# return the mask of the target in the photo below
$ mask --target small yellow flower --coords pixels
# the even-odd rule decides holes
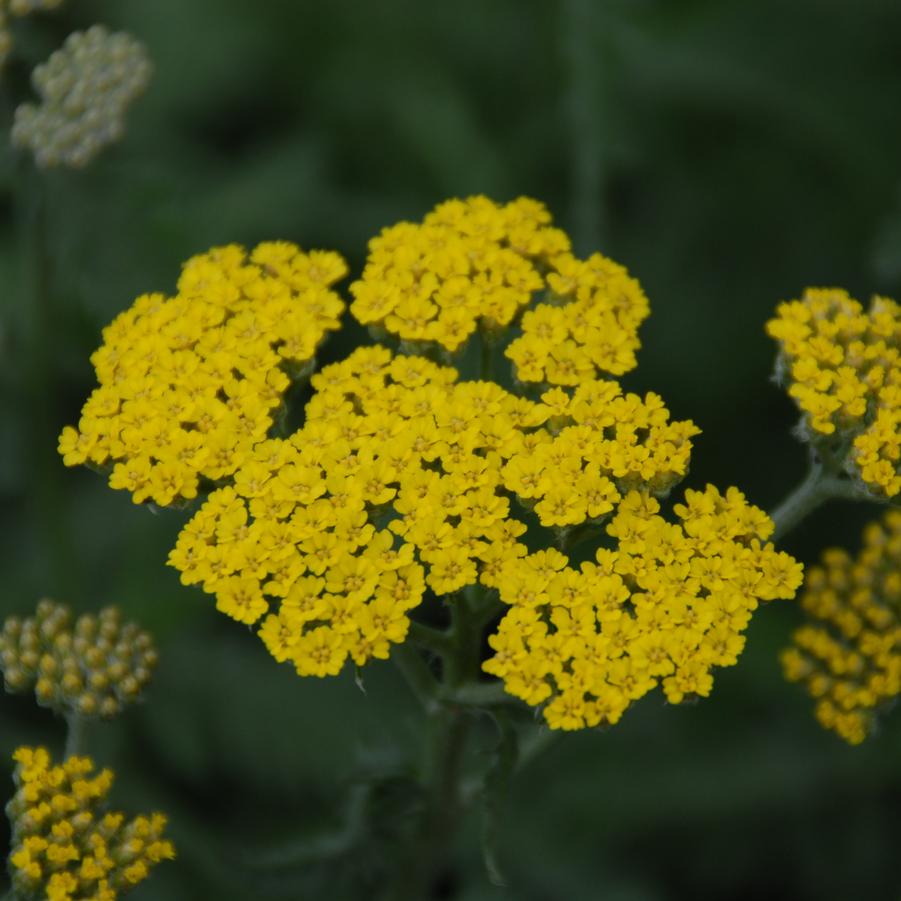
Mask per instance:
[[[94,761],[85,757],[70,757],[60,765],[54,765],[46,749],[22,747],[14,753],[16,793],[7,806],[12,828],[12,850],[9,861],[14,890],[23,897],[44,897],[58,901],[72,901],[76,898],[100,898],[113,901],[147,878],[153,866],[175,856],[174,846],[163,835],[167,819],[161,814],[139,816],[127,823],[120,813],[104,813],[103,809],[113,781],[113,773],[107,769],[94,776]],[[43,812],[49,807],[54,811],[49,817]]]

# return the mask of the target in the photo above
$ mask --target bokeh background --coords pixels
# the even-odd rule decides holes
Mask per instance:
[[[901,5],[889,0],[703,0],[364,2],[361,1],[77,2],[18,27],[16,57],[0,79],[8,103],[28,94],[27,73],[73,30],[98,22],[129,30],[146,43],[157,67],[151,88],[130,113],[127,139],[84,171],[41,175],[48,205],[49,261],[38,263],[28,237],[33,167],[0,141],[0,517],[0,614],[25,613],[46,594],[85,611],[114,602],[157,634],[162,662],[146,706],[89,734],[89,750],[117,768],[120,805],[167,810],[180,855],[135,892],[134,899],[371,898],[405,822],[404,756],[421,746],[422,718],[390,664],[367,667],[364,694],[352,679],[302,680],[274,663],[254,636],[218,614],[202,591],[184,589],[163,561],[186,514],[143,510],[88,471],[63,469],[54,442],[94,385],[89,359],[103,325],[144,291],[173,289],[182,260],[215,244],[280,239],[341,251],[358,273],[369,237],[401,218],[418,218],[441,199],[481,192],[502,201],[524,193],[544,200],[581,251],[601,250],[631,268],[652,300],[637,370],[625,380],[630,389],[661,391],[676,415],[700,424],[688,486],[736,484],[770,510],[805,471],[805,451],[790,436],[795,410],[770,380],[775,349],[762,330],[775,304],[812,285],[848,287],[857,297],[901,292]],[[671,899],[884,899],[901,897],[901,714],[859,749],[821,731],[801,690],[782,681],[776,655],[801,617],[793,603],[775,602],[756,614],[740,665],[719,672],[712,698],[692,707],[670,707],[650,696],[611,731],[570,736],[530,764],[513,787],[498,841],[508,888],[492,887],[480,860],[478,816],[468,818],[436,898],[663,901]],[[792,534],[785,547],[810,562],[830,543],[855,548],[860,525],[877,510],[835,502]],[[0,696],[0,761],[20,742],[62,744],[62,724],[24,698]],[[326,345],[322,360],[338,359],[352,345],[341,336]],[[34,304],[36,279],[49,279],[50,300]]]

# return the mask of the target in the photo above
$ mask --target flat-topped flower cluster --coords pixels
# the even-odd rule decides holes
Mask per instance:
[[[736,489],[687,492],[671,521],[659,505],[687,473],[695,424],[673,420],[658,394],[626,394],[610,377],[631,369],[648,301],[622,267],[598,255],[581,262],[572,257],[567,235],[552,227],[544,206],[524,198],[501,207],[484,197],[441,204],[421,224],[399,223],[373,240],[364,276],[351,286],[353,315],[400,348],[363,347],[314,376],[303,427],[288,438],[271,437],[272,410],[289,380],[282,358],[304,363],[342,308],[327,286],[345,270],[334,254],[313,260],[282,244],[261,245],[247,261],[240,250],[226,247],[187,265],[176,300],[146,299],[107,330],[105,346],[93,358],[103,385],[89,402],[80,430],[62,436],[67,462],[117,460],[112,482],[164,504],[197,493],[199,477],[220,482],[184,528],[169,559],[185,583],[202,585],[223,613],[258,630],[274,659],[293,663],[299,675],[336,675],[346,663],[386,657],[408,635],[412,612],[429,596],[490,608],[492,594],[509,607],[493,636],[485,671],[500,677],[509,693],[541,709],[551,727],[570,729],[616,722],[630,703],[660,683],[672,703],[711,691],[711,668],[735,663],[751,613],[761,600],[792,597],[801,580],[801,566],[766,543],[773,524]],[[514,366],[513,391],[493,381],[462,380],[458,369],[426,358],[459,354],[476,331],[486,350],[501,345],[506,326],[522,330],[505,349]],[[588,536],[595,540],[596,557],[576,570],[561,548]],[[151,420],[165,411],[166,429],[140,428],[141,442],[134,443],[135,394]],[[147,329],[140,320],[146,305],[157,320]]]
[[[58,446],[67,466],[85,463],[111,467],[110,487],[128,490],[137,504],[149,499],[162,506],[196,496],[201,479],[215,481],[233,474],[267,435],[291,379],[288,371],[311,366],[318,345],[329,331],[337,329],[345,304],[329,286],[344,275],[347,266],[336,253],[321,251],[305,253],[286,241],[259,244],[249,255],[235,244],[194,257],[185,264],[175,297],[145,294],[103,330],[104,343],[91,357],[100,384],[84,405],[78,428],[65,427]]]
[[[570,237],[550,224],[552,219],[543,205],[524,197],[502,206],[482,196],[465,200],[451,200],[439,205],[419,223],[404,222],[391,226],[371,241],[363,277],[349,286],[354,298],[350,311],[361,323],[374,327],[374,332],[396,336],[413,348],[436,344],[453,353],[477,330],[492,341],[523,312],[520,335],[504,350],[521,382],[574,386],[603,372],[619,376],[635,366],[635,353],[639,346],[638,329],[650,310],[641,288],[622,266],[596,253],[583,262],[572,255]]]
[[[873,493],[894,498],[901,490],[901,332],[901,306],[886,297],[874,297],[867,311],[843,289],[808,289],[801,299],[779,304],[776,318],[767,323],[767,332],[780,343],[781,361],[778,370],[789,382],[789,391],[804,415],[803,424],[814,442],[836,447],[840,456],[845,453],[844,445],[851,445],[846,464],[852,476],[859,477]]]

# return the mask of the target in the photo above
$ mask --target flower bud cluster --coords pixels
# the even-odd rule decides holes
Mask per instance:
[[[47,749],[22,747],[14,753],[16,794],[5,808],[13,830],[9,866],[16,897],[23,899],[47,899],[51,901],[73,901],[90,898],[99,901],[113,901],[147,878],[153,866],[176,855],[173,844],[162,836],[167,819],[160,812],[127,820],[121,812],[104,812],[105,802],[113,782],[113,773],[107,769],[95,774],[94,762],[88,757],[71,757],[54,766]]]
[[[151,678],[158,658],[151,636],[133,623],[123,623],[118,608],[107,607],[96,615],[84,614],[73,622],[70,608],[44,599],[38,605],[34,618],[9,617],[4,623],[0,638],[0,664],[6,689],[12,693],[34,689],[38,703],[64,714],[71,713],[87,717],[111,718],[138,700]]]
[[[16,110],[12,133],[13,145],[31,150],[39,167],[63,166],[77,168],[85,166],[106,146],[121,139],[124,132],[126,108],[145,90],[151,76],[152,66],[143,45],[126,33],[111,33],[98,24],[85,31],[70,34],[62,47],[34,70],[32,77],[33,87],[41,99],[40,105],[22,104]]]
[[[335,253],[322,251],[303,252],[286,241],[259,244],[250,254],[236,244],[217,248],[189,260],[181,275],[176,296],[144,295],[103,330],[104,343],[91,357],[100,385],[86,402],[77,428],[64,428],[58,445],[66,465],[111,463],[110,486],[130,491],[136,504],[149,499],[162,506],[196,496],[201,478],[215,481],[229,476],[250,457],[253,446],[266,437],[290,380],[289,374],[311,369],[314,355],[326,333],[337,328],[345,304],[329,287],[346,273],[345,261]]]
[[[803,424],[811,441],[844,450],[850,444],[846,465],[852,476],[860,478],[872,492],[891,498],[901,492],[901,306],[885,297],[873,297],[868,311],[842,289],[808,289],[801,299],[779,304],[776,317],[767,324],[768,334],[779,342],[781,351],[777,372],[789,381],[789,391],[804,415]]]
[[[403,222],[386,229],[370,242],[368,260],[361,279],[351,284],[353,315],[362,323],[398,337],[409,346],[436,345],[455,353],[478,328],[493,338],[529,306],[540,291],[547,298],[523,317],[523,335],[511,343],[505,354],[514,362],[519,381],[573,386],[602,372],[620,374],[634,367],[638,328],[650,309],[638,283],[621,266],[597,254],[582,262],[571,255],[568,235],[550,225],[551,217],[543,205],[526,197],[501,206],[482,196],[443,202],[418,223]]]
[[[815,714],[820,723],[854,745],[863,741],[877,725],[878,716],[901,692],[901,512],[892,509],[880,522],[871,523],[863,533],[863,548],[854,560],[840,548],[824,552],[821,566],[809,568],[801,601],[809,622],[794,633],[793,646],[782,653],[782,664],[787,680],[802,682],[816,703]]]

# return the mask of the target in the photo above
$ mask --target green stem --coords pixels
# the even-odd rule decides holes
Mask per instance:
[[[80,754],[83,748],[84,740],[84,730],[85,722],[84,718],[76,713],[70,713],[65,716],[67,727],[67,731],[64,752],[64,760]]]
[[[439,708],[440,684],[417,649],[409,644],[401,643],[393,647],[390,658],[401,673],[416,697],[422,704],[427,713],[435,713]]]
[[[20,161],[14,175],[24,247],[23,260],[27,261],[21,301],[23,336],[21,370],[24,382],[22,396],[25,407],[22,418],[28,423],[29,449],[28,497],[31,515],[42,551],[47,560],[48,589],[57,594],[73,591],[77,586],[79,568],[67,536],[63,491],[60,484],[62,465],[55,449],[58,425],[54,420],[54,371],[58,364],[57,345],[61,327],[53,301],[52,280],[52,262],[49,243],[47,181],[43,175]]]
[[[480,332],[480,365],[479,378],[484,381],[494,381],[494,354],[496,342],[492,337],[486,334],[485,329]]]
[[[831,499],[841,498],[858,500],[870,498],[848,479],[840,477],[829,471],[820,462],[812,462],[810,470],[805,478],[777,507],[770,515],[775,527],[772,540],[779,540],[794,528],[816,509]]]
[[[437,656],[444,657],[453,651],[452,639],[448,632],[411,620],[407,637],[415,644]]]
[[[567,0],[562,7],[562,48],[565,60],[567,81],[565,102],[569,123],[569,144],[571,151],[571,212],[576,250],[587,254],[599,246],[602,229],[603,145],[601,122],[604,107],[602,66],[608,63],[604,52],[607,48],[600,45],[597,13],[600,5],[588,0]]]
[[[469,682],[457,688],[449,697],[452,702],[463,706],[490,707],[508,703],[513,704],[518,703],[517,699],[505,691],[501,682],[494,681],[492,682]]]
[[[426,807],[422,824],[421,840],[417,844],[415,859],[410,862],[409,872],[402,876],[404,888],[400,897],[416,901],[431,897],[431,886],[449,862],[453,837],[458,825],[462,808],[461,789],[464,757],[471,726],[471,718],[465,711],[450,705],[442,707],[432,721],[431,742],[425,775],[426,791]]]

